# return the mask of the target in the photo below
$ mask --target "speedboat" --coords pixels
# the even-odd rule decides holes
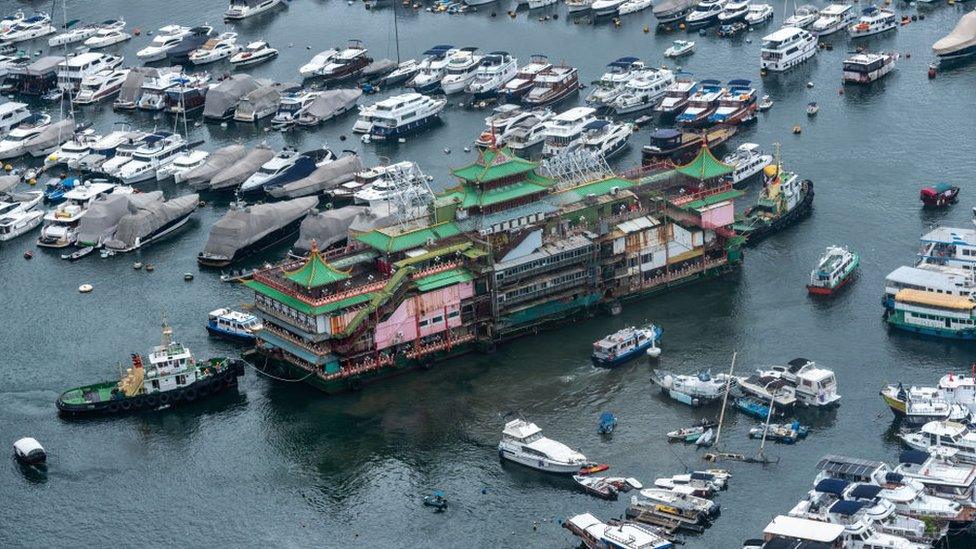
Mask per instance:
[[[686,26],[691,29],[704,28],[714,24],[718,21],[718,16],[723,11],[728,0],[704,0],[695,6],[693,10],[688,14],[685,20]]]
[[[420,62],[418,70],[416,74],[406,85],[419,93],[431,93],[439,90],[450,56],[458,50],[449,45],[438,45],[424,52],[425,58]]]
[[[641,70],[625,85],[623,93],[616,97],[610,107],[617,114],[631,114],[654,108],[675,81],[673,72],[667,69],[660,69],[646,68]]]
[[[819,17],[814,21],[810,27],[810,32],[817,36],[824,36],[829,35],[844,29],[857,18],[856,12],[853,5],[848,4],[831,4],[819,11]]]
[[[747,12],[743,20],[747,24],[751,26],[756,26],[766,22],[772,19],[774,15],[774,10],[772,6],[768,4],[750,4]]]
[[[440,82],[441,88],[444,94],[449,95],[462,92],[474,79],[477,71],[481,62],[482,56],[474,54],[477,48],[470,47],[468,48],[461,48],[449,56],[447,65],[444,71],[444,75]]]
[[[863,10],[862,14],[858,21],[848,27],[848,32],[852,38],[859,38],[878,34],[897,29],[898,23],[895,13],[887,9],[879,8],[875,6],[871,6]]]
[[[104,26],[84,41],[83,45],[90,49],[98,49],[108,47],[131,39],[131,34],[127,33],[122,30],[125,26],[125,21],[121,20],[117,21],[118,25],[108,26]]]
[[[301,66],[298,71],[301,77],[308,78],[318,76],[325,66],[329,64],[334,57],[338,54],[338,50],[333,48],[316,54],[309,62]]]
[[[195,65],[207,64],[221,60],[231,56],[239,52],[242,47],[236,44],[237,33],[233,32],[225,32],[214,38],[210,39],[202,46],[189,54],[188,60]]]
[[[718,80],[703,80],[698,90],[688,99],[688,105],[685,109],[676,119],[676,123],[688,127],[694,127],[706,124],[710,116],[718,107],[719,99],[724,95],[726,90]]]
[[[35,113],[26,118],[13,129],[10,132],[3,140],[0,140],[0,160],[15,158],[27,153],[27,146],[31,138],[40,135],[51,123],[51,117],[44,113]]]
[[[155,178],[158,169],[172,162],[179,153],[184,150],[186,143],[181,135],[168,132],[158,132],[147,137],[142,145],[133,154],[131,161],[126,163],[116,172],[115,177],[124,183],[129,184]]]
[[[34,15],[24,19],[11,27],[0,36],[0,41],[9,44],[26,41],[56,33],[57,29],[51,24],[51,19],[46,13],[37,13]]]
[[[501,91],[505,96],[504,101],[511,103],[517,103],[527,94],[532,87],[536,76],[552,66],[545,55],[541,54],[533,54],[528,64],[521,67],[514,78],[504,85]]]
[[[84,76],[81,81],[80,89],[74,99],[76,105],[82,105],[95,103],[111,97],[119,93],[123,84],[128,76],[130,69],[107,68],[93,74]]]
[[[584,134],[583,149],[592,152],[605,159],[611,158],[624,151],[628,144],[630,138],[634,132],[634,124],[626,123],[617,123],[606,120],[596,120],[586,125],[583,130]]]
[[[662,329],[653,324],[649,324],[645,326],[624,328],[599,340],[593,344],[593,351],[591,357],[594,363],[600,366],[614,366],[632,359],[644,353],[648,349],[656,346],[662,335]]]
[[[542,430],[535,424],[522,419],[516,419],[506,423],[498,448],[500,458],[509,460],[531,468],[553,473],[568,474],[576,474],[588,463],[586,456],[557,441],[542,437]]]
[[[224,17],[225,21],[237,21],[266,12],[281,4],[281,0],[230,0],[228,8],[225,12]]]
[[[583,130],[586,125],[595,120],[595,109],[588,107],[575,107],[557,115],[547,122],[544,133],[545,139],[542,153],[544,157],[554,156],[567,152],[573,151],[581,147],[583,143]],[[613,337],[618,334],[615,334],[607,337]]]
[[[200,166],[209,158],[209,152],[202,150],[188,150],[176,155],[173,159],[171,163],[157,168],[156,175],[157,181],[162,181],[167,179],[172,176],[176,185],[180,183],[185,172]]]
[[[751,0],[729,0],[726,4],[723,10],[718,16],[718,23],[724,25],[730,24],[739,21],[743,21],[748,13]]]
[[[278,55],[278,50],[270,46],[267,42],[261,41],[256,41],[248,44],[241,50],[235,53],[230,56],[229,63],[236,66],[243,66],[257,64],[272,59]]]
[[[207,330],[211,335],[244,342],[253,342],[255,338],[255,333],[263,328],[261,320],[254,315],[222,308],[210,312],[208,316]]]
[[[372,63],[373,59],[369,57],[367,49],[360,40],[353,39],[349,41],[345,49],[341,50],[326,63],[316,75],[325,79],[327,83],[355,78],[360,75],[365,67]]]
[[[554,116],[553,112],[547,109],[540,109],[529,112],[531,115],[512,125],[502,136],[502,141],[508,147],[517,152],[524,151],[542,143],[545,139],[545,130],[547,122]]]
[[[440,113],[448,101],[444,98],[435,99],[428,96],[416,93],[405,93],[386,99],[375,104],[371,117],[371,127],[369,133],[369,140],[388,140],[395,139],[424,130],[439,119]]]
[[[465,92],[473,95],[476,100],[497,95],[501,88],[515,77],[518,72],[517,60],[508,53],[501,51],[496,51],[488,54],[483,57],[480,65],[476,71],[474,79],[467,85]]]
[[[168,53],[182,42],[182,39],[190,34],[192,28],[175,25],[168,25],[159,29],[150,44],[137,52],[137,57],[145,63],[163,60],[167,57]]]
[[[628,0],[595,0],[590,7],[594,16],[607,16],[616,14],[621,5],[625,3]]]
[[[757,108],[757,92],[749,80],[736,79],[728,81],[726,91],[719,97],[717,109],[708,117],[708,123],[739,124],[752,117]]]
[[[8,101],[0,105],[0,136],[5,136],[15,127],[31,115],[29,110],[27,104],[12,101]]]
[[[707,404],[720,398],[724,395],[727,388],[735,383],[735,378],[723,373],[713,376],[709,370],[705,369],[694,375],[676,374],[666,370],[656,370],[650,380],[656,384],[674,400],[692,406],[699,406]]]
[[[689,78],[678,78],[666,88],[664,96],[661,101],[653,110],[664,115],[674,115],[684,110],[688,103],[690,97],[696,90],[698,85],[697,82]]]
[[[740,188],[745,186],[767,166],[771,164],[773,160],[772,156],[763,153],[758,145],[754,143],[745,143],[741,145],[732,153],[723,158],[723,163],[731,165],[735,168],[731,175],[731,181],[734,188]]]
[[[533,82],[533,86],[522,99],[524,104],[531,107],[540,107],[554,104],[568,97],[580,89],[580,84],[578,78],[578,72],[576,68],[568,65],[555,65],[538,73]]]
[[[619,95],[623,93],[628,82],[633,79],[644,66],[644,63],[635,57],[622,57],[608,64],[606,72],[593,85],[593,89],[585,99],[586,103],[597,108],[610,105]]]
[[[813,24],[820,16],[820,11],[816,6],[810,5],[804,5],[796,9],[792,15],[785,20],[783,26],[788,27],[802,28],[805,29]]]
[[[680,40],[675,40],[671,46],[665,50],[664,55],[666,57],[675,58],[690,54],[694,52],[695,45],[696,45],[694,41]]]

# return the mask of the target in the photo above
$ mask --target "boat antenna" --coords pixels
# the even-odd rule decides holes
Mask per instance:
[[[727,401],[729,394],[737,353],[738,352],[733,352],[731,365],[726,383],[725,392],[723,398],[721,410],[720,409],[719,423],[717,427],[714,444],[717,450],[718,449],[722,426],[723,424]]]

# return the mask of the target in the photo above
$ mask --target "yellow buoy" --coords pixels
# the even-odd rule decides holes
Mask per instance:
[[[35,178],[30,178],[27,182],[28,184],[32,186],[36,184],[37,182]]]
[[[771,178],[776,176],[779,168],[775,165],[767,165],[763,170],[764,174],[767,178]]]
[[[644,34],[649,33],[649,28],[648,26],[644,26],[643,29]]]
[[[4,166],[4,170],[7,171],[7,172],[12,171],[13,168],[11,164],[5,164]]]

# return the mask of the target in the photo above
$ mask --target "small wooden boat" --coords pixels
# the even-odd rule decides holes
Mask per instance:
[[[609,500],[616,500],[619,492],[617,488],[612,484],[608,482],[602,477],[595,477],[580,475],[574,475],[573,478],[576,483],[583,488],[586,493],[598,497]]]
[[[923,203],[925,207],[944,207],[956,203],[958,198],[960,187],[951,185],[947,183],[939,183],[922,188],[920,192],[920,199]]]

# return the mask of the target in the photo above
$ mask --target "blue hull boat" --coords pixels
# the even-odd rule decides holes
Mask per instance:
[[[440,118],[438,113],[393,128],[377,126],[374,126],[370,133],[370,139],[374,141],[379,141],[395,139],[419,132],[425,129],[434,123]]]
[[[656,345],[663,333],[660,327],[651,324],[644,327],[629,327],[618,331],[594,343],[593,348],[592,360],[597,366],[606,367],[612,367],[623,363],[637,357]]]
[[[769,407],[751,398],[737,398],[735,401],[735,406],[744,413],[755,418],[765,421],[769,413]]]

